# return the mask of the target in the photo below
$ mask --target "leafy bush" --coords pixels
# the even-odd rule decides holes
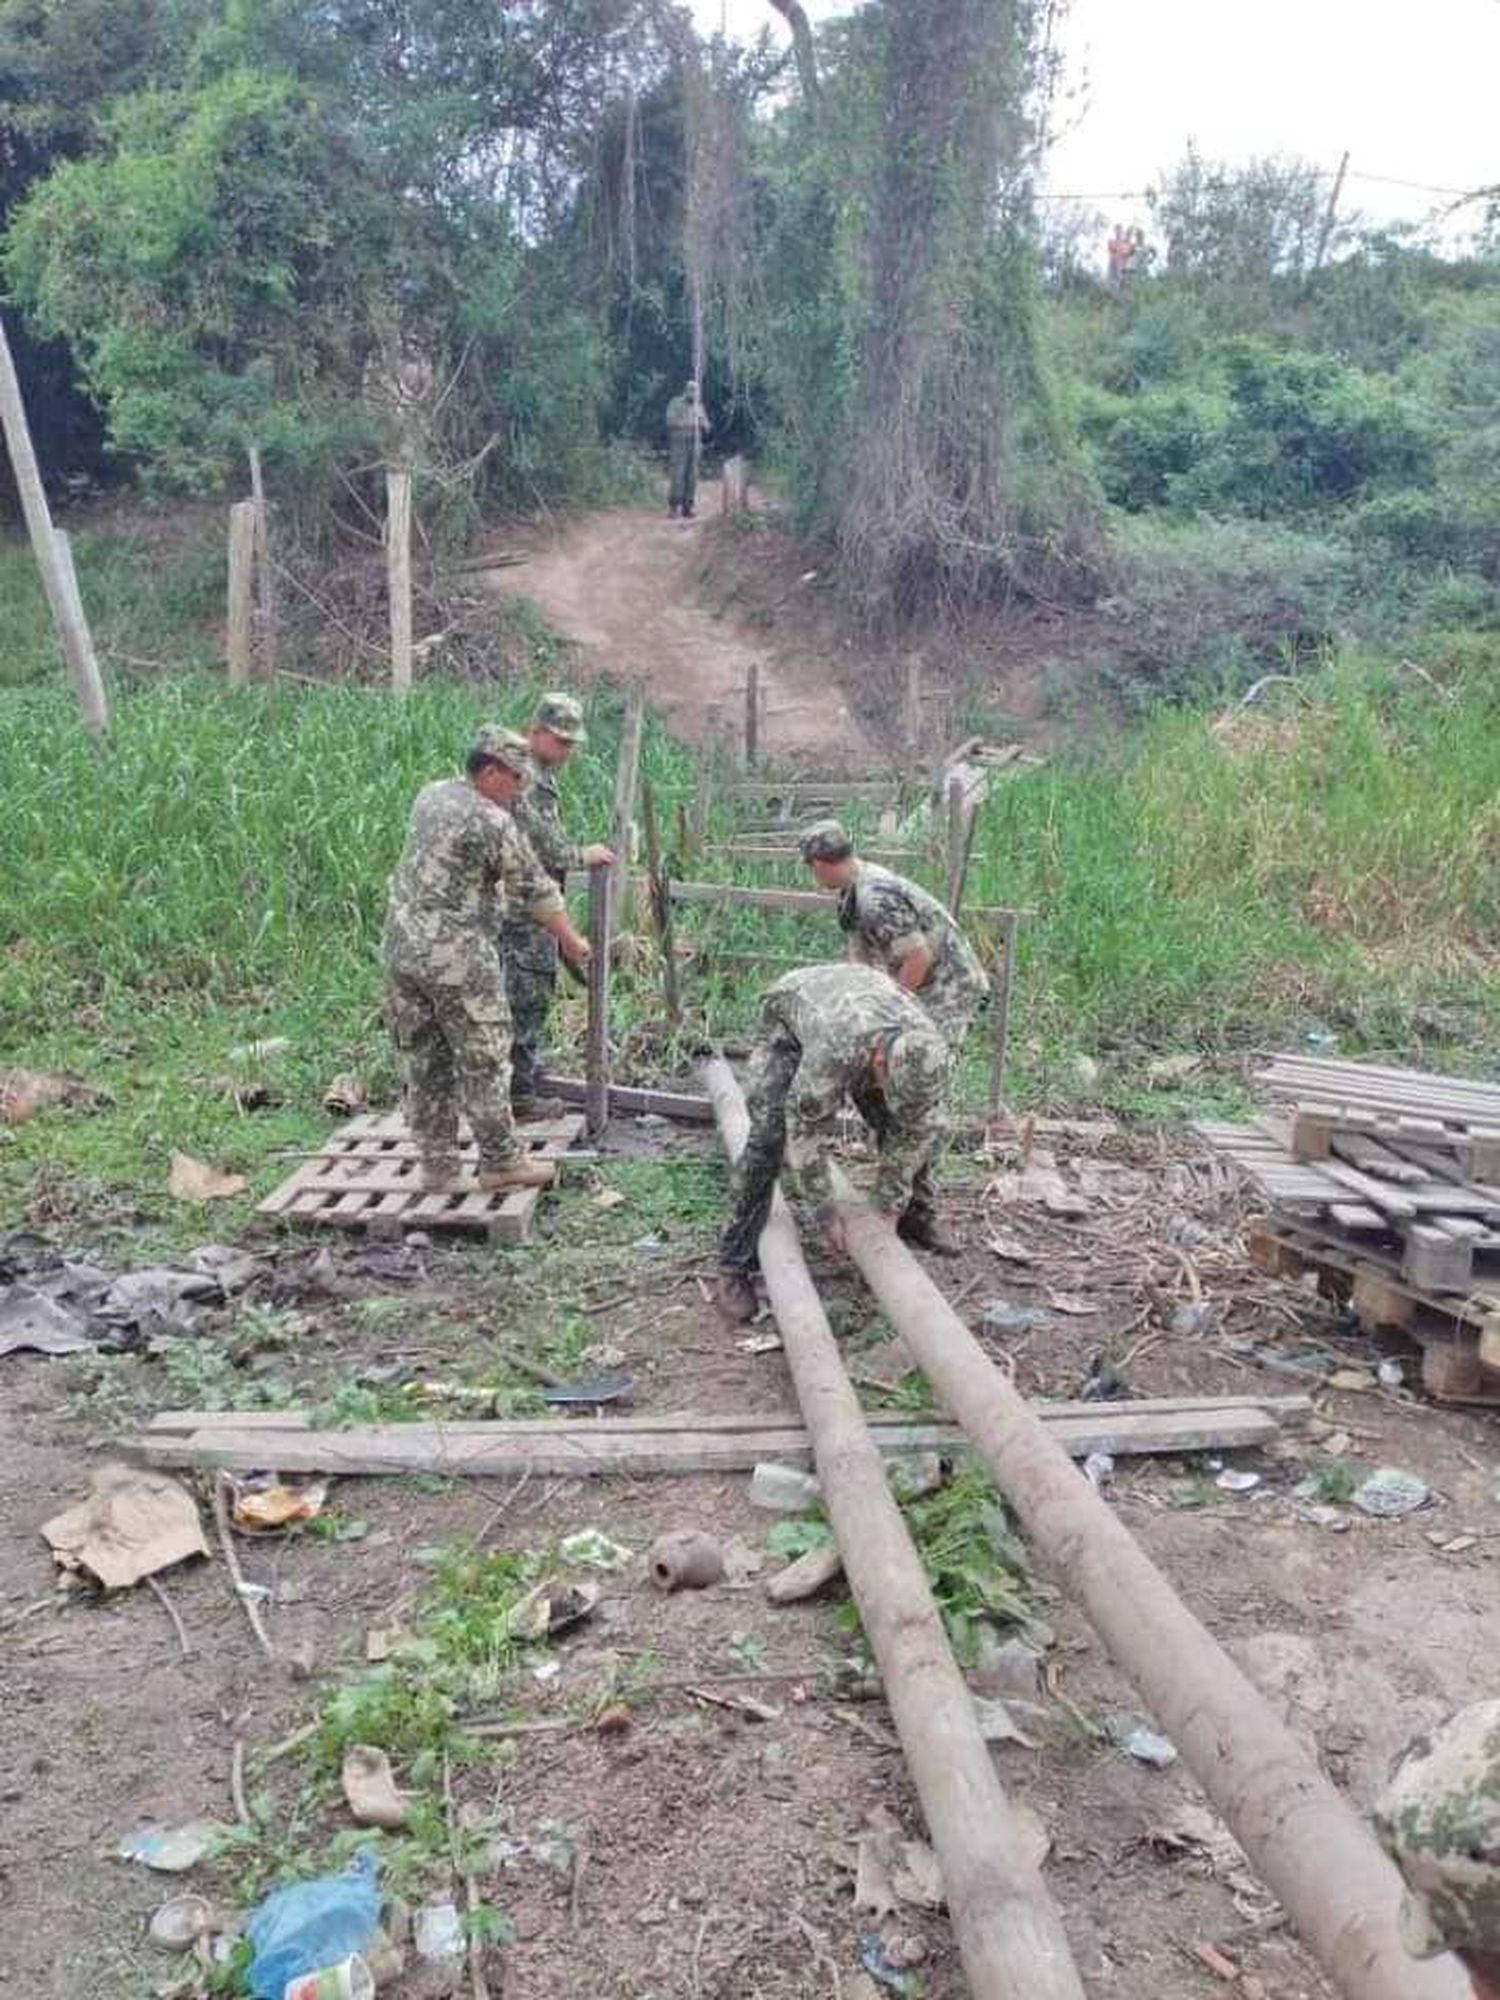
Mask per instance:
[[[1080,400],[1079,417],[1084,439],[1092,446],[1097,474],[1109,501],[1132,512],[1166,506],[1177,483],[1203,461],[1227,421],[1223,400],[1191,388],[1153,390],[1129,397],[1102,390],[1088,390]]]
[[[1408,563],[1475,570],[1494,558],[1500,546],[1500,521],[1483,519],[1464,501],[1440,489],[1397,491],[1378,495],[1364,502],[1351,517],[1348,529],[1356,543]]]

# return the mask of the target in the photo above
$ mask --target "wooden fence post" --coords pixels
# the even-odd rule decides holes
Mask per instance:
[[[260,678],[274,680],[278,662],[278,645],[275,589],[269,550],[269,527],[261,458],[258,446],[251,445],[248,452],[254,510],[256,571],[260,633]]]
[[[33,447],[13,358],[4,326],[0,322],[0,417],[25,520],[51,614],[74,685],[85,729],[96,736],[105,734],[109,725],[108,702],[68,551],[54,530]]]
[[[744,761],[746,770],[755,770],[760,758],[760,669],[758,663],[752,662],[748,665],[746,678],[745,743]]]
[[[648,780],[642,788],[642,805],[653,913],[659,946],[662,957],[664,998],[669,1023],[675,1027],[681,1023],[681,1010],[673,936],[670,882],[664,869],[653,789]]]
[[[411,472],[408,468],[387,467],[386,551],[392,658],[392,689],[400,696],[408,692],[412,682]]]
[[[992,1126],[997,1123],[1004,1104],[1004,1079],[1007,1060],[1009,1022],[1014,976],[1014,966],[1019,917],[1015,911],[1005,912],[1002,928],[1003,954],[993,998],[992,1050],[987,1105],[987,1123]]]
[[[610,928],[611,870],[603,864],[589,869],[589,934],[592,952],[588,968],[588,996],[585,1063],[585,1099],[587,1128],[591,1136],[603,1134],[609,1122],[609,1050]]]
[[[617,767],[611,830],[611,840],[616,857],[612,872],[611,891],[612,921],[618,926],[624,910],[630,864],[638,779],[644,728],[644,684],[638,681],[630,687]]]
[[[743,456],[737,454],[723,461],[721,477],[721,513],[734,514],[745,510],[748,505],[748,465]]]
[[[229,513],[226,649],[229,684],[237,687],[248,684],[252,671],[252,598],[257,528],[256,508],[253,499],[232,504]]]
[[[916,752],[921,746],[923,735],[922,700],[922,672],[920,658],[914,654],[907,660],[903,701],[902,738],[909,752]]]

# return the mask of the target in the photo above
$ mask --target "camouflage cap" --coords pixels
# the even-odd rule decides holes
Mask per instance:
[[[571,743],[585,743],[587,739],[582,705],[573,697],[563,692],[552,692],[542,695],[534,714],[531,727],[548,731],[563,741]]]
[[[1448,1950],[1500,1953],[1500,1701],[1489,1701],[1464,1709],[1431,1734],[1419,1737],[1405,1749],[1375,1810],[1375,1825],[1382,1843],[1397,1864],[1407,1885],[1399,1920],[1403,1943],[1413,1956],[1426,1959]]]
[[[476,733],[470,754],[492,759],[529,783],[531,776],[530,754],[524,737],[515,731],[498,725],[482,725]]]
[[[887,1078],[884,1092],[891,1112],[905,1124],[917,1123],[931,1116],[938,1104],[949,1062],[948,1048],[935,1027],[908,1027],[894,1036],[887,1046]]]
[[[837,862],[846,859],[853,852],[853,844],[847,831],[839,820],[830,818],[815,822],[805,829],[800,838],[799,848],[802,860],[808,863],[815,861]]]

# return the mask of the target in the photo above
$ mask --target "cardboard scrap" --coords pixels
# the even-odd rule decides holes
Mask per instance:
[[[21,1349],[52,1355],[63,1355],[82,1351],[91,1345],[84,1322],[47,1295],[22,1284],[16,1284],[0,1298],[0,1358]]]
[[[110,1462],[94,1472],[89,1498],[47,1521],[40,1530],[62,1568],[88,1572],[106,1589],[123,1589],[193,1556],[208,1554],[195,1500],[185,1488],[169,1477]]]
[[[248,1184],[245,1176],[225,1173],[191,1156],[181,1153],[173,1153],[167,1191],[176,1199],[193,1202],[204,1202],[231,1197],[242,1192]]]

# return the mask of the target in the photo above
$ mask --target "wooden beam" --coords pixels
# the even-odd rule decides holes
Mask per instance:
[[[610,1106],[609,1063],[609,1015],[611,915],[611,868],[602,864],[590,869],[589,935],[592,950],[587,972],[586,1078],[585,1101],[588,1133],[597,1137],[607,1129]]]
[[[0,322],[0,417],[24,518],[52,618],[77,697],[84,729],[97,737],[106,733],[109,725],[108,701],[72,566],[70,551],[59,544],[42,483],[8,337]]]
[[[244,686],[251,680],[253,666],[253,633],[252,610],[255,556],[256,512],[253,500],[231,504],[229,515],[226,645],[228,678],[230,686]]]
[[[790,1211],[778,1190],[760,1244],[760,1260],[810,1435],[824,1502],[866,1637],[878,1663],[891,1712],[939,1861],[950,1919],[974,2000],[1083,2000],[1084,1992],[1056,1909],[1043,1882],[1024,1819],[1002,1790],[969,1693],[954,1661],[923,1567],[892,1493],[799,1245]],[[750,1125],[743,1098],[727,1065],[718,1059],[708,1068],[708,1083],[730,1159],[742,1153]]]
[[[391,641],[392,689],[400,696],[409,691],[412,681],[411,482],[409,468],[387,467],[386,553]]]
[[[1465,2000],[1468,1981],[1449,1957],[1419,1962],[1408,1958],[1396,1930],[1401,1881],[1365,1823],[1320,1771],[1271,1706],[1189,1611],[1109,1506],[1076,1471],[891,1229],[855,1194],[835,1167],[838,1212],[850,1255],[946,1407],[957,1417],[1015,1511],[1037,1556],[1093,1621],[1114,1660],[1129,1677],[1337,1989],[1350,2000]]]
[[[258,595],[260,653],[258,671],[260,679],[274,680],[278,664],[278,645],[276,593],[269,549],[269,522],[261,456],[259,446],[251,445],[247,452],[255,517],[256,586]]]
[[[712,1109],[708,1099],[692,1094],[621,1085],[611,1082],[608,1090],[612,1110],[629,1115],[654,1115],[689,1123],[712,1123]],[[588,1080],[556,1076],[549,1073],[541,1079],[545,1092],[571,1103],[587,1104]]]
[[[611,872],[610,891],[611,921],[616,929],[624,928],[629,871],[633,860],[634,824],[645,715],[645,686],[638,681],[630,686],[617,764],[611,823],[611,840],[616,856]]]
[[[782,889],[763,889],[744,886],[674,882],[669,886],[672,902],[720,904],[783,912],[834,911],[837,906],[837,897],[823,892]]]

